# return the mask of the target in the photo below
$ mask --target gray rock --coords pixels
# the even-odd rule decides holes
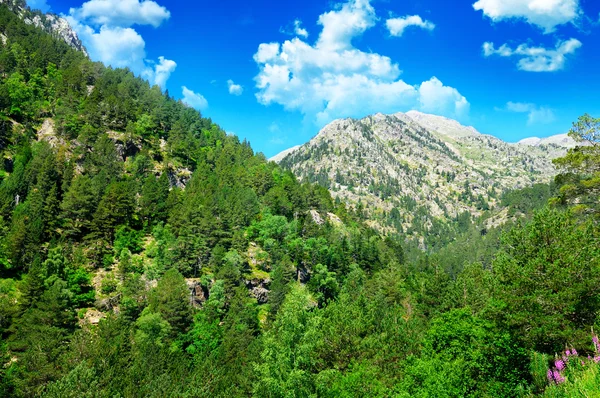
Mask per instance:
[[[259,304],[264,304],[268,302],[269,292],[270,291],[266,289],[261,287],[256,287],[251,290],[251,292],[252,296],[256,298]]]
[[[208,296],[208,291],[201,284],[198,279],[186,279],[186,283],[190,293],[190,300],[193,306],[199,307],[207,300]]]
[[[0,0],[0,4],[5,4],[27,24],[33,25],[62,40],[70,46],[75,49],[82,52],[87,56],[89,56],[85,48],[75,32],[65,18],[50,13],[39,15],[34,14],[29,8],[24,0]]]
[[[389,115],[377,114],[360,119],[342,119],[331,122],[306,144],[275,157],[282,166],[292,171],[302,180],[326,184],[333,197],[357,209],[359,205],[370,226],[384,233],[399,232],[408,240],[418,243],[428,230],[438,223],[453,223],[460,214],[469,213],[475,218],[482,216],[486,208],[493,210],[501,206],[499,199],[504,192],[551,181],[557,173],[551,159],[564,156],[570,144],[562,136],[546,139],[547,145],[526,145],[522,143],[508,143],[447,118],[414,112]],[[343,230],[343,223],[338,219],[311,209],[310,215],[317,225],[327,221]]]

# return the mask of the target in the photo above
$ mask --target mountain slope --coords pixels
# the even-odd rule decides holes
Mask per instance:
[[[446,118],[414,112],[389,115],[378,114],[359,120],[347,119],[334,121],[323,129],[310,142],[281,157],[280,164],[307,180],[317,182],[331,190],[334,196],[355,204],[367,215],[373,225],[383,231],[402,233],[415,238],[446,233],[450,223],[467,214],[474,218],[480,216],[487,210],[497,206],[500,195],[507,191],[551,181],[555,173],[551,160],[565,153],[568,141],[546,139],[533,145],[508,143]]]
[[[66,19],[51,13],[44,14],[38,11],[34,11],[29,8],[24,0],[0,0],[0,5],[5,5],[13,12],[18,15],[21,20],[27,24],[38,28],[63,41],[75,50],[82,52],[87,56],[87,52],[79,38]],[[3,42],[7,39],[5,33],[0,32]]]

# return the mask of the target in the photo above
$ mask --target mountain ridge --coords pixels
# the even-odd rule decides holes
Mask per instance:
[[[532,146],[536,146],[553,144],[567,148],[572,148],[578,144],[565,133],[552,135],[544,138],[536,137],[527,137],[515,142],[511,142],[505,141],[493,135],[481,133],[474,126],[466,126],[455,120],[442,116],[424,113],[414,110],[404,113],[400,112],[388,115],[380,113],[374,114],[366,117],[370,117],[378,115],[393,116],[420,124],[435,131],[434,124],[425,118],[434,118],[439,121],[443,120],[447,121],[449,125],[454,125],[459,129],[463,130],[462,132],[465,136],[474,135],[484,135],[496,138],[508,144]],[[309,142],[294,146],[284,150],[269,158],[270,161],[280,162],[286,156],[292,153]],[[331,124],[341,120],[361,120],[366,119],[342,118],[331,122],[321,129],[320,132],[327,128]],[[452,131],[443,130],[441,134],[452,135]],[[471,134],[467,134],[470,130]]]
[[[32,25],[60,39],[74,49],[83,53],[88,56],[87,50],[79,38],[77,34],[66,19],[53,13],[44,13],[33,10],[28,6],[24,0],[0,0],[0,5],[5,5],[27,24]],[[6,36],[2,35],[2,41],[6,41]]]
[[[376,114],[360,119],[339,119],[327,125],[309,142],[278,156],[279,163],[305,181],[316,182],[329,189],[334,197],[351,204],[359,211],[364,211],[372,226],[385,233],[397,233],[419,241],[434,231],[436,235],[465,214],[472,220],[482,217],[489,211],[500,207],[500,198],[506,192],[552,181],[556,172],[551,160],[564,155],[572,143],[563,136],[529,143],[508,143],[447,118],[415,112],[388,115]]]

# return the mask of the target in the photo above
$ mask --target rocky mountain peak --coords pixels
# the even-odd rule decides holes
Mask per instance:
[[[567,134],[560,134],[545,138],[532,137],[521,140],[516,144],[531,146],[554,145],[567,148],[572,148],[576,146],[581,144],[578,143],[572,138]]]
[[[82,52],[87,56],[89,56],[84,46],[75,32],[66,19],[51,13],[44,14],[38,11],[33,11],[29,8],[24,0],[0,0],[0,4],[4,4],[12,11],[16,14],[26,23],[41,29],[50,34],[62,40],[70,46],[75,49]]]
[[[390,115],[377,114],[361,119],[342,119],[331,122],[306,144],[286,151],[272,158],[301,178],[327,187],[334,196],[363,208],[374,227],[384,231],[397,231],[406,236],[422,237],[434,225],[450,225],[464,213],[477,218],[486,211],[498,207],[503,192],[551,181],[556,172],[551,160],[564,155],[571,144],[564,135],[542,139],[532,139],[519,143],[508,143],[447,118],[412,111]]]

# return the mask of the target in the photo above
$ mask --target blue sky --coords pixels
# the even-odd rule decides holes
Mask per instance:
[[[339,117],[362,117],[376,112],[391,113],[414,109],[455,118],[484,132],[512,142],[530,136],[542,137],[566,132],[581,113],[600,114],[600,2],[596,0],[352,0],[346,1],[306,0],[299,2],[256,0],[181,1],[149,0],[28,0],[29,6],[67,15],[93,58],[114,66],[126,66],[202,112],[228,131],[250,141],[254,149],[271,156],[284,149],[308,141],[324,124]]]

